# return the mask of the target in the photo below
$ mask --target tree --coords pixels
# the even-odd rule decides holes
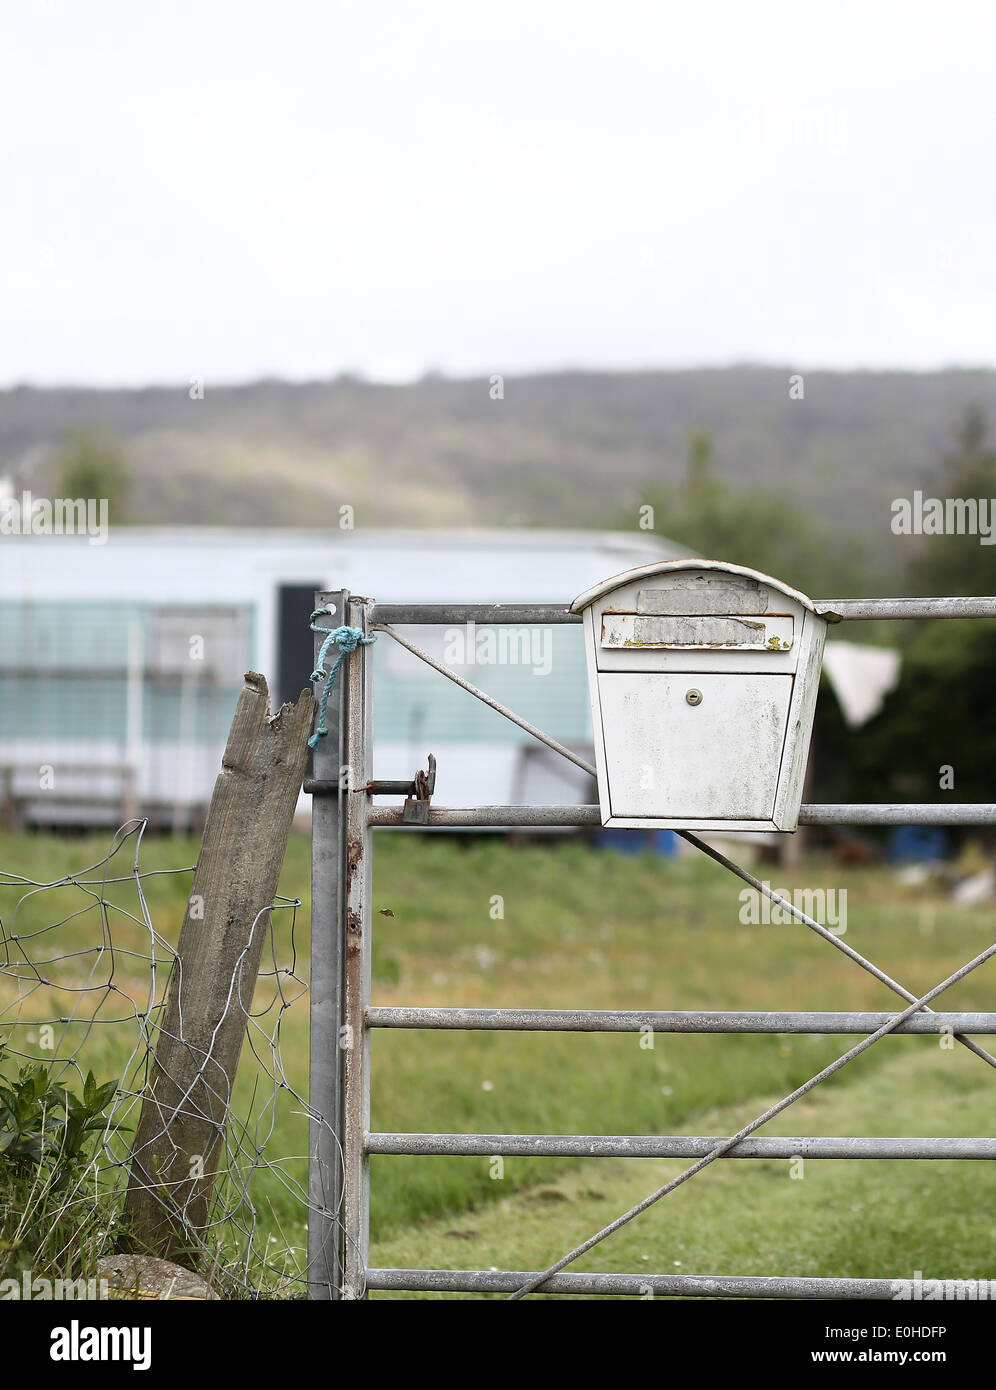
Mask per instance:
[[[803,510],[772,489],[733,487],[715,474],[711,437],[701,430],[690,437],[685,479],[678,486],[645,488],[645,499],[654,509],[655,529],[703,557],[742,564],[772,575],[815,597],[840,597],[861,587],[861,560],[852,547],[833,539]]]
[[[69,432],[67,442],[54,461],[59,495],[65,498],[107,499],[109,521],[120,523],[125,519],[132,483],[131,471],[120,443],[106,430],[77,428]]]
[[[985,619],[903,622],[897,639],[904,644],[901,678],[876,720],[863,732],[857,766],[858,789],[878,800],[893,792],[898,799],[971,801],[993,801],[993,768],[996,764],[996,719],[993,712],[991,673],[996,665],[996,621]],[[987,595],[996,592],[995,547],[981,544],[979,535],[924,535],[906,570],[905,592],[916,596]],[[929,495],[989,502],[996,497],[996,452],[988,446],[986,421],[978,410],[969,411],[956,431],[954,444],[931,481]],[[952,768],[942,783],[941,768]]]
[[[993,593],[996,576],[996,546],[981,543],[980,534],[923,535],[907,570],[910,593],[925,595],[987,595]],[[929,485],[928,494],[942,499],[972,499],[987,506],[996,506],[996,451],[988,441],[988,424],[979,408],[969,408],[956,430],[952,447]]]

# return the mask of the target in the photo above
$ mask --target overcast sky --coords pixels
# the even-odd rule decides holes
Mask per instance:
[[[4,6],[0,93],[3,121],[0,233],[0,382],[105,384],[325,376],[349,369],[393,380],[435,369],[457,374],[579,366],[668,366],[752,360],[802,367],[996,365],[996,5],[955,0],[830,0],[802,4],[528,0],[524,3],[289,0],[36,0]]]

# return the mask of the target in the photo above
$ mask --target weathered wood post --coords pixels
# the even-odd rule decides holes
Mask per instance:
[[[306,763],[315,706],[310,688],[271,717],[266,678],[254,672],[246,673],[212,798],[159,1034],[151,1081],[145,1096],[134,1141],[124,1215],[127,1230],[123,1243],[169,1258],[196,1244],[196,1233],[205,1228],[215,1179],[224,1150],[224,1131],[267,927],[267,907],[273,902]]]

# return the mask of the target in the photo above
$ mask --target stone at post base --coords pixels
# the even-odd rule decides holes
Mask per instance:
[[[201,1276],[171,1261],[151,1256],[131,1254],[116,1254],[99,1259],[97,1263],[97,1278],[107,1281],[107,1298],[115,1300],[143,1300],[198,1301],[219,1300],[220,1296]]]

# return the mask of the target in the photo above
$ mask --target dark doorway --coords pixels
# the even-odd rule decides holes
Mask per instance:
[[[309,619],[314,607],[315,591],[324,588],[323,581],[316,581],[311,584],[279,586],[278,611],[278,645],[279,661],[277,703],[296,702],[301,690],[309,684],[309,679],[314,663],[314,635],[311,631]]]

